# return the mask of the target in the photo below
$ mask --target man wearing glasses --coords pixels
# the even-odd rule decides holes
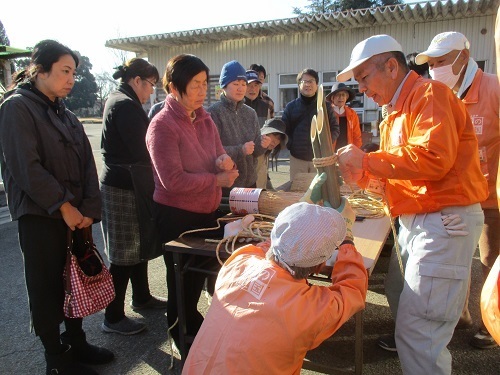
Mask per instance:
[[[310,133],[311,131],[311,120],[317,113],[317,95],[319,79],[318,73],[312,69],[308,68],[301,71],[297,76],[297,81],[299,88],[299,97],[293,100],[286,105],[282,118],[283,121],[286,125],[286,133],[288,137],[287,147],[290,151],[290,180],[292,181],[294,177],[297,173],[315,173],[316,171],[312,162],[313,156]],[[331,105],[327,103],[328,118],[332,137],[332,143],[336,140],[340,133],[339,126]]]

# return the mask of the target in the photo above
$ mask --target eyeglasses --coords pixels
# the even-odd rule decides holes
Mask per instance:
[[[308,84],[310,85],[316,82],[315,80],[302,80],[301,79],[300,84]]]
[[[151,85],[153,89],[156,89],[156,84],[153,83],[147,79],[143,78],[141,78],[142,80],[147,82]]]

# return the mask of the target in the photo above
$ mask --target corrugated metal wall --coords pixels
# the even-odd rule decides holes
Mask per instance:
[[[313,68],[319,72],[341,70],[348,64],[352,48],[360,41],[372,35],[388,33],[399,41],[406,53],[425,50],[435,35],[445,31],[457,31],[465,34],[471,44],[471,56],[477,60],[485,60],[485,72],[494,73],[496,69],[494,47],[494,31],[495,15],[472,17],[464,19],[433,21],[434,22],[397,24],[367,28],[346,29],[335,32],[321,32],[243,39],[211,44],[195,44],[174,48],[156,48],[149,51],[149,59],[159,70],[162,75],[169,58],[181,53],[191,53],[201,58],[210,69],[210,74],[218,76],[224,63],[236,58],[245,68],[254,62],[264,65],[268,73],[269,93],[274,100],[278,94],[278,74],[295,74],[307,67]]]

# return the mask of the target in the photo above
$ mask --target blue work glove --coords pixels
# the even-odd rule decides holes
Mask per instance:
[[[300,200],[300,202],[314,203],[318,203],[322,198],[322,193],[321,189],[327,178],[326,172],[319,174],[321,175],[316,174],[309,187],[305,194],[304,194]]]

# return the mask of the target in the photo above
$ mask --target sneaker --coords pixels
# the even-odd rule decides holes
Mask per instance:
[[[101,327],[104,333],[115,333],[125,335],[131,335],[136,334],[146,329],[146,324],[137,321],[129,318],[125,317],[117,323],[110,323],[105,319]]]
[[[378,346],[385,350],[393,352],[397,352],[396,344],[394,335],[385,335],[387,336],[382,336],[378,338],[377,343]]]
[[[166,298],[151,296],[151,298],[146,302],[142,304],[135,304],[132,300],[130,304],[130,305],[133,311],[148,309],[166,309],[167,307],[167,300]]]
[[[476,348],[481,349],[487,349],[496,348],[498,345],[489,333],[489,332],[483,329],[480,329],[469,342],[470,345]]]

